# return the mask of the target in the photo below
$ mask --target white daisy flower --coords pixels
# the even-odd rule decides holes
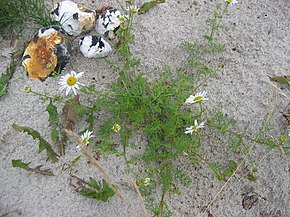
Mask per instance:
[[[60,82],[58,83],[60,86],[59,90],[62,91],[65,89],[66,89],[66,94],[67,96],[72,89],[73,91],[76,96],[76,89],[80,90],[79,89],[79,85],[85,86],[85,85],[78,82],[78,79],[85,73],[83,72],[77,73],[73,71],[71,71],[71,72],[65,75],[66,76],[61,76]]]
[[[117,17],[121,23],[125,22],[125,20],[129,19],[129,16],[127,15],[118,15]]]
[[[189,132],[192,136],[192,133],[198,131],[198,129],[203,128],[204,128],[205,124],[206,121],[204,121],[199,124],[198,125],[198,121],[196,119],[194,122],[194,125],[187,128],[186,129],[185,133],[188,134]]]
[[[146,187],[150,185],[150,183],[151,179],[149,178],[145,178],[143,181],[144,186]]]
[[[139,8],[135,5],[130,5],[129,8],[128,6],[126,10],[129,12],[134,13],[138,12]]]
[[[81,135],[81,139],[82,139],[84,145],[88,145],[89,144],[89,140],[93,137],[95,136],[91,134],[94,132],[86,130],[86,132],[85,132]],[[79,145],[75,148],[78,148],[80,150],[81,149]]]
[[[208,93],[205,91],[201,92],[200,92],[193,96],[194,95],[190,95],[186,100],[185,103],[192,104],[206,100],[208,100],[208,98],[205,98],[205,95]]]
[[[121,126],[115,123],[112,128],[113,131],[116,132],[120,131],[121,127]]]
[[[236,0],[225,0],[225,2],[226,2],[230,5],[234,5],[238,3],[238,1]]]

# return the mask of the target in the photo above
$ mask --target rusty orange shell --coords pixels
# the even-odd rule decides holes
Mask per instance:
[[[29,78],[34,79],[38,79],[45,80],[52,72],[58,68],[58,66],[61,70],[68,61],[70,56],[69,51],[65,37],[61,32],[60,27],[56,26],[49,26],[51,27],[46,27],[39,30],[38,34],[35,35],[33,40],[30,41],[23,55],[22,62],[23,67],[24,67],[28,74]]]

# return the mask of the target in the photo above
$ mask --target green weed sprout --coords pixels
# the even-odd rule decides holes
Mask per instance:
[[[47,26],[57,24],[57,22],[53,21],[50,15],[50,11],[49,10],[44,3],[43,0],[1,0],[0,5],[0,29],[1,33],[5,33],[8,26],[10,30],[24,28],[20,26],[25,22],[30,23],[37,24],[44,27]]]

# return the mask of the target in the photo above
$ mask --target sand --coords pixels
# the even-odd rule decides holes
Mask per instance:
[[[47,104],[42,102],[38,97],[24,92],[24,86],[30,86],[35,92],[58,94],[58,78],[49,78],[44,82],[28,79],[23,68],[19,65],[9,85],[8,93],[0,101],[0,217],[54,217],[58,216],[81,217],[118,217],[143,216],[140,201],[135,191],[126,186],[129,175],[124,170],[124,160],[115,156],[100,160],[115,181],[119,183],[126,195],[130,205],[128,205],[118,197],[114,197],[105,203],[82,197],[69,184],[69,171],[63,171],[63,166],[80,154],[72,140],[69,144],[66,155],[55,165],[45,161],[46,155],[37,153],[38,142],[25,134],[17,132],[10,126],[14,123],[29,126],[39,131],[45,138],[49,139],[48,115],[45,111]],[[225,45],[225,52],[216,56],[207,56],[208,60],[223,62],[224,66],[216,78],[211,79],[206,87],[200,88],[207,91],[209,100],[206,104],[206,112],[218,108],[230,117],[237,119],[236,131],[256,136],[265,119],[269,120],[272,128],[272,134],[278,136],[286,133],[287,123],[281,113],[287,111],[290,94],[289,87],[283,87],[275,82],[277,89],[268,83],[268,76],[289,75],[290,49],[289,43],[290,39],[290,2],[286,0],[260,0],[242,1],[236,6],[231,6],[224,20],[227,30],[218,33],[218,40]],[[192,184],[187,187],[181,187],[182,195],[167,194],[167,200],[169,209],[174,217],[209,216],[223,217],[290,216],[289,193],[289,158],[277,148],[271,150],[263,145],[247,142],[248,146],[254,147],[251,153],[246,159],[246,165],[258,167],[257,179],[255,182],[247,180],[241,173],[227,182],[216,180],[207,165],[203,163],[197,166],[181,159],[175,162],[185,170],[192,179]],[[201,41],[202,35],[210,31],[204,22],[212,13],[217,1],[169,0],[145,13],[134,20],[134,32],[135,38],[132,47],[133,54],[141,59],[140,71],[153,80],[160,74],[166,65],[175,70],[185,64],[188,56],[181,46],[183,41]],[[90,84],[95,83],[98,89],[102,90],[118,77],[118,72],[107,65],[107,60],[118,60],[117,53],[102,59],[88,59],[82,56],[77,46],[79,37],[72,39],[75,46],[74,55],[66,70],[84,71],[83,83]],[[229,159],[242,160],[245,154],[229,155],[226,151],[228,137],[219,135],[214,131],[207,129],[209,137],[203,143],[201,154],[214,161],[225,164]],[[31,167],[44,164],[46,168],[52,168],[55,177],[47,177],[14,168],[11,164],[12,159],[20,159],[26,162],[31,162]],[[87,180],[91,177],[101,179],[95,168],[83,157],[72,172],[78,176]],[[0,68],[2,73],[10,60],[8,55],[11,50],[9,41],[1,40]],[[244,196],[252,187],[260,196],[250,209],[244,209],[242,202]],[[114,1],[100,1],[78,0],[87,7],[98,7],[105,5],[118,6]],[[137,135],[135,140],[138,145],[145,146],[146,142],[144,135]],[[36,33],[36,28],[25,32],[21,40],[28,39]],[[85,125],[81,122],[74,130],[81,131]],[[100,123],[103,117],[99,117],[96,124]],[[279,91],[285,93],[288,98],[281,95]],[[138,5],[145,1],[134,1]],[[223,185],[226,185],[217,196]],[[52,1],[46,1],[50,5]]]

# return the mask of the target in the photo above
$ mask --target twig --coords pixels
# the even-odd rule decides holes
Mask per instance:
[[[266,120],[266,123],[269,123],[271,119],[272,118],[275,111],[276,107],[277,94],[273,89],[273,97],[267,111],[264,119]]]
[[[128,178],[129,180],[130,186],[135,190],[140,201],[140,203],[142,210],[142,214],[144,217],[148,217],[145,206],[144,202],[144,198],[142,196],[140,191],[138,187],[134,181],[132,179]]]
[[[120,190],[118,186],[109,176],[109,175],[104,167],[96,160],[88,149],[83,143],[79,136],[76,133],[69,129],[65,129],[64,131],[70,136],[74,139],[81,148],[84,154],[87,158],[97,169],[101,174],[103,178],[109,186],[109,187],[115,191],[117,195],[121,197],[126,204],[129,205],[129,204],[128,200],[123,192],[123,191]]]
[[[268,84],[272,87],[273,91],[274,91],[279,94],[283,96],[289,100],[290,100],[290,98],[283,92],[274,84],[270,81],[268,80],[261,80],[264,82]]]

